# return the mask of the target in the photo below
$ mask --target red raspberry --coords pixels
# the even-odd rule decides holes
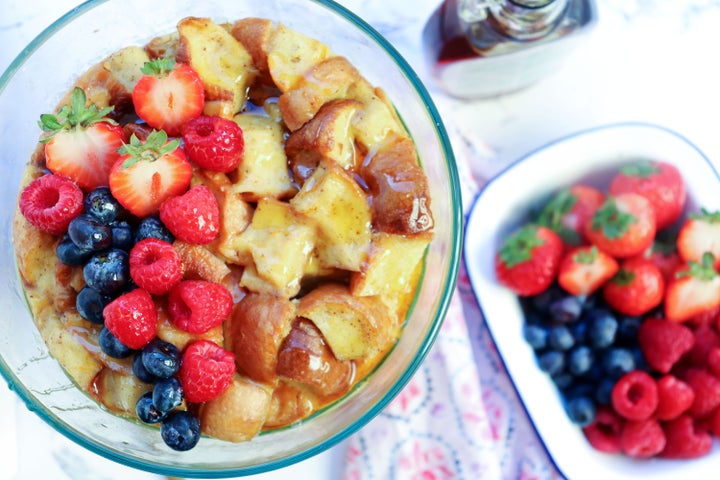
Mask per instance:
[[[188,122],[183,130],[182,135],[185,151],[192,161],[202,168],[213,171],[227,173],[237,168],[243,158],[244,150],[244,139],[242,130],[234,121],[216,116],[200,116]]]
[[[707,357],[707,365],[710,371],[716,376],[720,377],[720,348],[717,347],[710,350]]]
[[[585,436],[592,447],[599,451],[607,453],[617,453],[621,452],[620,437],[625,420],[612,410],[606,407],[599,407],[597,411],[595,420],[589,425],[582,429]]]
[[[150,342],[156,336],[158,315],[155,305],[149,293],[142,289],[138,288],[116,298],[104,308],[103,315],[106,327],[123,344],[132,349],[140,349]]]
[[[186,400],[193,403],[210,401],[223,393],[229,386],[235,371],[234,355],[211,341],[207,340],[198,340],[187,346],[183,354],[181,366],[178,375]]]
[[[693,330],[695,340],[692,349],[687,353],[683,359],[683,366],[687,362],[693,366],[704,367],[707,363],[708,355],[712,348],[720,347],[720,337],[713,327],[709,325],[701,325]]]
[[[174,324],[179,328],[192,334],[201,334],[221,324],[230,315],[233,304],[232,296],[228,289],[220,284],[202,280],[185,280],[176,285],[170,292],[168,299],[168,309]]]
[[[638,341],[643,355],[649,366],[661,373],[668,373],[679,359],[693,347],[695,340],[693,333],[688,327],[680,323],[672,322],[662,319],[647,319],[642,322],[638,334]]]
[[[661,456],[666,458],[681,459],[698,458],[706,454],[712,449],[712,438],[709,433],[697,427],[692,417],[688,415],[682,415],[676,419],[663,423],[663,428],[666,438],[666,445],[664,449],[661,453]]]
[[[706,370],[698,368],[691,368],[686,371],[683,379],[690,387],[694,392],[695,397],[688,413],[695,418],[700,418],[710,413],[720,405],[720,380]]]
[[[649,418],[655,411],[658,404],[658,393],[655,381],[648,373],[640,370],[634,370],[625,374],[618,380],[613,388],[611,395],[612,406],[618,414],[629,420],[640,421]]]
[[[165,294],[182,280],[182,262],[179,255],[170,243],[156,238],[147,238],[138,242],[131,250],[129,254],[129,261],[130,275],[135,283],[150,294],[159,295]]]
[[[648,458],[659,454],[664,448],[666,444],[665,434],[660,424],[656,419],[651,417],[645,420],[639,421],[628,421],[623,426],[620,438],[621,449],[627,456],[638,458]]]
[[[83,208],[83,194],[81,189],[68,178],[52,174],[48,174],[34,180],[25,187],[21,193],[19,201],[19,207],[22,214],[32,225],[45,232],[55,235],[60,235],[66,232],[70,221],[81,213]]]
[[[716,409],[715,411],[709,420],[708,426],[711,433],[715,436],[720,438],[720,409]]]
[[[671,420],[676,418],[687,411],[693,403],[695,396],[693,389],[686,383],[673,375],[669,374],[664,376],[657,381],[658,399],[658,405],[655,413],[656,419],[664,421]]]
[[[175,237],[184,242],[195,244],[208,244],[219,234],[220,222],[220,215],[217,200],[209,188],[203,185],[199,185],[192,188],[182,195],[170,198],[163,202],[160,207],[160,219]]]

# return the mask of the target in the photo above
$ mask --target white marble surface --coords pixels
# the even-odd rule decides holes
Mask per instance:
[[[720,109],[720,72],[715,51],[720,42],[720,0],[598,0],[600,21],[582,48],[575,51],[561,69],[529,89],[510,96],[475,102],[465,102],[445,97],[428,76],[420,48],[420,34],[423,24],[441,0],[346,0],[339,2],[361,15],[392,42],[426,82],[446,123],[457,156],[462,163],[467,163],[478,178],[487,178],[521,155],[556,138],[590,126],[629,120],[652,122],[674,129],[692,141],[715,162],[720,162],[717,113]],[[0,480],[19,480],[49,478],[56,480],[78,480],[153,479],[158,477],[115,465],[74,445],[45,425],[24,407],[6,387],[0,387]],[[78,4],[78,0],[0,0],[0,71],[4,70],[29,42],[55,19]],[[288,478],[336,479],[341,477],[344,448],[342,444],[325,453],[286,469],[252,477],[261,480]],[[91,464],[91,469],[79,470],[68,465]]]

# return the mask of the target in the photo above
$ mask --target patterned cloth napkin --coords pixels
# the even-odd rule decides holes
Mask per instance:
[[[550,460],[528,419],[499,356],[480,311],[463,264],[460,270],[457,287],[443,325],[435,343],[424,362],[405,388],[383,412],[349,440],[343,480],[415,480],[480,479],[554,480],[561,477]],[[465,155],[457,155],[465,214],[469,210],[482,182],[469,168]]]

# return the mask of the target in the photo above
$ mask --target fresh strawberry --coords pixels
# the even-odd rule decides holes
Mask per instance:
[[[141,240],[133,246],[129,254],[129,266],[131,278],[138,286],[155,295],[165,294],[182,280],[182,262],[179,255],[170,243],[156,238],[147,238]]]
[[[567,245],[580,245],[585,241],[584,226],[588,220],[603,203],[606,196],[600,190],[586,185],[578,184],[569,188],[561,190],[551,198],[539,215],[538,223],[555,231]]]
[[[558,277],[558,282],[563,289],[573,295],[588,295],[593,293],[617,273],[619,266],[615,259],[594,246],[583,246],[574,248],[565,254],[559,268]]]
[[[163,58],[147,62],[141,70],[144,75],[137,82],[132,93],[133,104],[137,115],[155,129],[166,131],[171,136],[179,136],[182,131],[182,127],[190,120],[197,117],[202,113],[204,106],[204,87],[197,73],[186,64],[176,64],[173,59]]]
[[[182,135],[185,150],[189,158],[200,167],[208,170],[226,173],[236,169],[242,160],[244,152],[244,139],[242,130],[235,121],[217,116],[200,116],[187,123],[183,129]]]
[[[20,194],[19,207],[22,214],[32,225],[41,230],[54,235],[60,235],[66,232],[70,222],[83,211],[83,193],[77,185],[67,178],[49,174],[38,178],[29,183]]]
[[[554,280],[558,270],[564,247],[561,238],[552,230],[546,227],[528,224],[513,232],[503,243],[496,255],[495,264],[496,273],[499,281],[519,295],[524,296],[535,295],[547,289]]]
[[[720,269],[720,211],[711,212],[703,209],[700,214],[690,214],[682,226],[678,234],[677,243],[677,249],[681,258],[686,261],[701,261],[703,254],[707,252],[712,253],[715,259],[715,267]]]
[[[675,241],[661,241],[657,237],[651,246],[639,254],[638,257],[644,258],[652,261],[660,270],[666,281],[673,275],[682,264],[682,260],[679,255],[675,247]]]
[[[626,193],[615,196],[608,196],[606,200],[585,225],[585,232],[589,241],[616,258],[624,258],[636,255],[644,251],[652,244],[656,231],[654,211],[649,201],[643,196],[633,193]]]
[[[145,217],[158,211],[161,204],[168,198],[184,193],[188,188],[192,175],[192,167],[179,145],[179,140],[169,141],[164,131],[155,131],[149,135],[144,143],[132,136],[129,144],[124,145],[119,151],[124,155],[117,160],[109,175],[109,184],[112,194],[128,211],[139,217]]]
[[[60,108],[55,115],[43,114],[40,119],[40,127],[50,135],[43,140],[46,166],[52,172],[69,178],[82,188],[88,191],[100,186],[107,185],[110,170],[120,155],[117,151],[125,141],[123,129],[107,116],[114,108],[108,107],[99,110],[95,104],[88,105],[84,91],[77,86],[71,93],[70,104]]]
[[[183,353],[182,362],[178,375],[186,400],[193,403],[207,402],[219,396],[230,386],[235,370],[234,355],[211,341],[207,340],[197,340],[186,347]]]
[[[103,309],[103,316],[107,329],[124,345],[132,349],[140,349],[149,343],[156,335],[158,314],[154,303],[149,293],[142,289],[138,288],[116,298]]]
[[[713,266],[715,262],[712,253],[705,253],[702,258],[702,262],[690,261],[682,268],[678,270],[668,283],[665,298],[665,314],[667,319],[676,322],[683,322],[703,313],[714,309],[720,305],[720,276]]]
[[[632,316],[638,316],[646,313],[661,304],[665,290],[665,281],[659,269],[652,261],[636,257],[622,261],[616,274],[603,288],[603,298],[612,308],[621,313]]]
[[[640,194],[649,200],[653,207],[655,213],[657,229],[663,229],[678,220],[684,208],[686,201],[686,190],[684,181],[680,172],[676,167],[668,163],[660,161],[643,161],[621,167],[620,171],[611,181],[608,192],[612,195],[630,192]]]
[[[193,244],[206,244],[211,242],[218,234],[220,230],[220,216],[218,203],[212,191],[206,185],[197,185],[181,195],[167,199],[160,205],[160,218],[163,223],[178,240]]]

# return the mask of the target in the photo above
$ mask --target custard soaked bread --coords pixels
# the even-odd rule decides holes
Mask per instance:
[[[231,442],[250,440],[263,430],[291,425],[344,395],[380,362],[399,337],[421,273],[424,253],[432,237],[433,222],[428,185],[413,142],[383,91],[371,85],[346,58],[337,55],[323,43],[265,19],[248,18],[226,25],[204,18],[185,18],[174,32],[157,37],[143,47],[125,47],[82,74],[53,115],[42,116],[43,134],[26,170],[14,225],[17,260],[35,322],[51,352],[78,385],[112,411],[159,425],[166,443],[177,451],[192,448],[202,433]],[[190,426],[190,438],[179,441],[167,433],[180,423]]]

